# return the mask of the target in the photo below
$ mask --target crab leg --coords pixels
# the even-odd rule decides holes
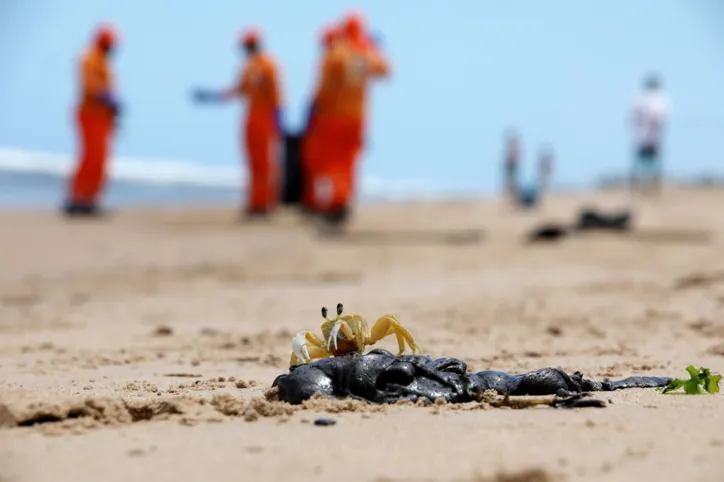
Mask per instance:
[[[413,353],[419,353],[421,350],[410,333],[401,325],[395,316],[390,313],[381,317],[375,322],[370,331],[370,334],[367,340],[367,344],[372,345],[388,335],[396,335],[400,355],[404,352],[405,342],[409,345]]]
[[[308,363],[315,359],[330,357],[331,353],[326,349],[324,341],[320,340],[315,334],[310,331],[301,331],[292,339],[292,348],[293,352],[291,356],[290,365],[294,365],[304,363]]]

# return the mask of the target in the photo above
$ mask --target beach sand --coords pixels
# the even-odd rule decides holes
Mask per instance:
[[[578,236],[548,245],[523,244],[522,234],[542,220],[571,222],[584,202],[606,210],[628,206],[628,195],[617,192],[559,195],[546,201],[539,212],[520,213],[493,202],[415,203],[361,206],[347,238],[322,239],[291,213],[283,213],[270,225],[238,225],[233,210],[136,209],[119,211],[106,221],[67,221],[50,212],[3,212],[0,258],[0,481],[14,481],[298,481],[372,481],[433,480],[538,482],[560,480],[723,480],[724,395],[689,396],[663,395],[650,388],[595,394],[609,403],[605,408],[557,409],[542,407],[519,410],[476,405],[423,407],[400,405],[381,407],[316,399],[300,408],[269,400],[272,379],[287,370],[293,334],[302,329],[319,330],[321,305],[333,308],[337,302],[371,320],[393,311],[430,355],[463,358],[473,370],[494,369],[518,372],[552,366],[597,379],[635,375],[685,376],[688,364],[724,371],[724,226],[724,191],[669,189],[661,199],[635,200],[635,232],[627,236],[606,234]],[[481,239],[449,236],[454,230],[484,230]],[[311,422],[320,417],[334,418],[334,426],[318,426]],[[394,338],[377,345],[395,351]]]

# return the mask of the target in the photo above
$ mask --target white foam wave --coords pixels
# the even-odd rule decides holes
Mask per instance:
[[[237,165],[216,165],[190,161],[154,158],[150,159],[118,156],[111,160],[109,175],[111,179],[161,185],[185,185],[210,188],[229,188],[236,189],[246,184],[246,173]],[[17,148],[0,148],[0,170],[21,173],[30,173],[67,176],[75,164],[71,155],[36,151]],[[370,197],[379,199],[396,200],[446,197],[440,191],[430,184],[422,181],[408,180],[391,180],[368,175],[361,180],[361,189],[363,197]]]

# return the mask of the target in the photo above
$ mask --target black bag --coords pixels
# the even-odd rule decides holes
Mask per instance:
[[[281,204],[286,205],[295,205],[300,203],[301,199],[303,184],[301,164],[301,143],[304,136],[297,134],[293,134],[287,133],[284,138],[282,165],[282,181]]]
[[[590,208],[586,208],[581,210],[577,221],[576,228],[581,231],[586,230],[617,230],[626,231],[631,229],[630,223],[631,223],[632,214],[629,210],[611,214],[602,213],[596,210]]]

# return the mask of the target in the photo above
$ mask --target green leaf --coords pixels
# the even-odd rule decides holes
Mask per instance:
[[[702,367],[697,370],[692,364],[685,369],[690,375],[690,380],[678,379],[674,379],[665,387],[657,389],[665,394],[683,388],[685,393],[691,395],[696,395],[706,393],[712,394],[719,393],[719,383],[722,378],[722,375],[711,375],[710,369]]]
[[[697,376],[697,379],[688,380],[683,384],[685,392],[690,395],[694,395],[701,394],[702,392],[699,385],[699,381]]]
[[[720,375],[715,375],[708,377],[707,382],[705,388],[708,393],[713,394],[719,393],[719,382],[723,376]]]

